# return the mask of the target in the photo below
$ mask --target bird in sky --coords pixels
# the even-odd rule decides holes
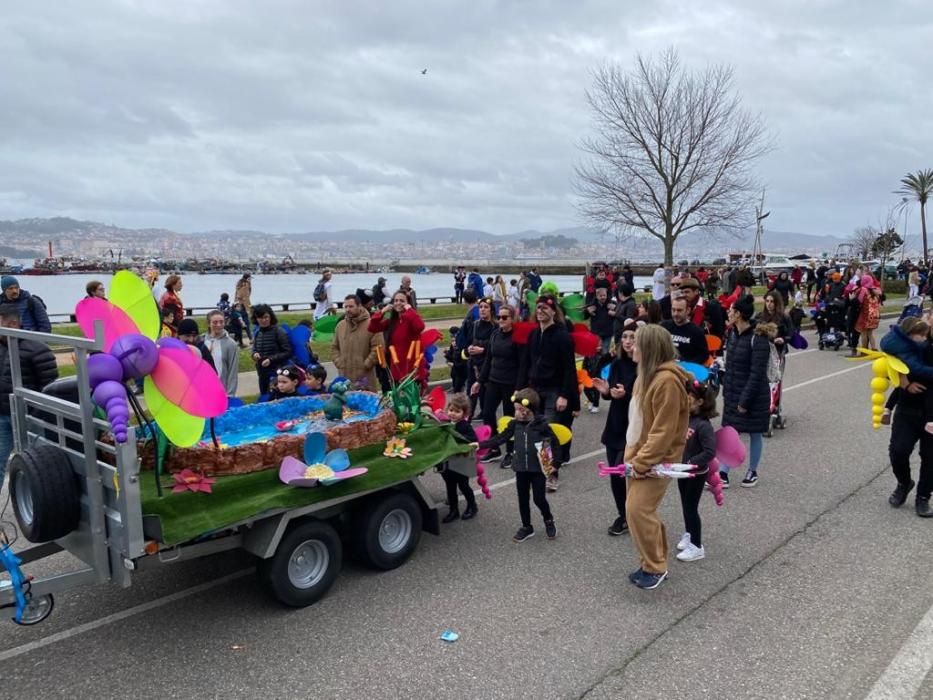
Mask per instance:
[[[427,68],[426,68],[421,71],[422,76],[423,75],[426,75],[428,70]]]

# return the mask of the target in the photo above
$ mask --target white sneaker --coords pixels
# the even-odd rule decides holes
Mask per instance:
[[[676,546],[677,551],[683,551],[687,546],[691,544],[691,537],[689,533],[685,532]]]
[[[588,411],[592,414],[598,414],[600,411],[599,407],[594,405],[591,405]]]
[[[691,543],[688,543],[686,547],[679,553],[675,556],[678,560],[686,562],[696,561],[705,558],[705,551],[703,546],[697,547]]]

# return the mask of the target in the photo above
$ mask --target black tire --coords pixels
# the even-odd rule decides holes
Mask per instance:
[[[292,607],[306,607],[318,601],[327,592],[338,576],[342,565],[342,549],[340,539],[334,528],[326,522],[315,520],[302,520],[294,524],[280,542],[273,557],[260,561],[257,571],[260,582],[269,594],[283,604]]]
[[[15,515],[21,534],[32,543],[48,542],[65,536],[77,528],[80,518],[80,496],[77,479],[66,453],[60,448],[49,445],[39,445],[15,454],[10,463],[10,491]]]
[[[367,506],[357,512],[351,525],[352,539],[355,551],[360,560],[370,567],[382,570],[391,570],[403,564],[415,549],[420,539],[423,521],[421,510],[416,500],[410,494],[399,492],[389,492],[380,500],[370,501]]]

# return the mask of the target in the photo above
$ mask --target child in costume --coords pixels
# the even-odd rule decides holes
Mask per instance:
[[[304,385],[306,395],[315,395],[325,393],[325,384],[327,377],[327,370],[321,364],[310,364],[306,371],[306,377]]]
[[[686,384],[690,414],[683,463],[696,465],[698,469],[693,478],[677,479],[686,530],[677,546],[678,551],[677,559],[681,561],[696,561],[705,558],[705,551],[702,542],[702,526],[698,510],[698,505],[706,483],[705,475],[708,471],[708,463],[716,457],[716,438],[714,429],[710,421],[718,415],[716,408],[716,393],[708,385],[691,379]]]
[[[161,323],[160,338],[173,338],[177,336],[176,329],[174,324],[175,310],[173,306],[169,305],[161,309]]]
[[[275,401],[281,399],[307,395],[310,392],[304,387],[305,377],[305,372],[295,365],[288,365],[276,370],[276,376],[275,385],[271,390],[269,396],[269,401]]]
[[[460,326],[451,326],[449,329],[449,336],[451,341],[449,347],[445,350],[444,355],[446,362],[450,368],[450,374],[452,385],[452,392],[456,394],[464,391],[468,377],[468,364],[456,342],[456,338],[460,330]]]
[[[459,459],[456,463],[449,461],[442,466],[441,472],[446,488],[449,511],[441,521],[446,524],[458,519],[469,520],[477,515],[477,503],[469,482],[469,476],[460,467],[462,463]],[[451,396],[447,405],[447,414],[458,435],[471,443],[476,443],[477,436],[469,420],[470,399],[464,394],[458,393]],[[467,506],[461,517],[457,492],[458,487],[467,504]],[[475,461],[470,457],[466,457],[462,460],[471,466],[475,473]]]
[[[523,389],[512,395],[515,411],[515,417],[502,432],[478,444],[480,448],[498,447],[513,439],[515,448],[512,466],[515,476],[521,522],[521,526],[512,539],[516,542],[523,542],[536,534],[531,524],[530,499],[531,495],[543,518],[548,539],[554,539],[558,534],[546,495],[546,479],[554,470],[554,451],[559,449],[559,442],[551,427],[540,411],[540,398],[535,390]]]

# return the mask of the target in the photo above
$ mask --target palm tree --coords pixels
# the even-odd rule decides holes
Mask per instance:
[[[922,258],[925,265],[927,262],[927,232],[925,214],[925,206],[929,197],[933,194],[933,168],[908,174],[901,179],[901,186],[897,193],[905,195],[919,202],[920,206],[923,254]]]

